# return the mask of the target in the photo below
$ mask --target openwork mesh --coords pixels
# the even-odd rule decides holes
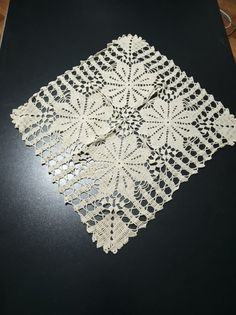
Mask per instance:
[[[233,145],[236,139],[236,120],[224,106],[210,95],[197,83],[170,60],[158,52],[139,36],[127,35],[112,41],[106,48],[62,75],[35,94],[22,106],[14,110],[11,116],[15,127],[19,129],[26,144],[35,148],[36,155],[42,156],[42,163],[46,165],[64,198],[65,203],[69,203],[80,216],[98,247],[103,247],[104,251],[116,253],[131,237],[135,236],[140,228],[146,227],[147,222],[155,217],[155,213],[163,208],[164,204],[171,199],[174,191],[209,160],[215,151],[226,145]]]

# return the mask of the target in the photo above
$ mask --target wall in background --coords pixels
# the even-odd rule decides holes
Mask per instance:
[[[218,0],[218,2],[220,9],[224,10],[231,18],[233,23],[226,31],[228,36],[231,47],[235,59],[236,61],[236,0]],[[0,46],[1,44],[2,36],[4,31],[4,27],[6,19],[9,4],[10,0],[0,0]],[[227,20],[223,18],[223,20],[226,27],[228,23]]]

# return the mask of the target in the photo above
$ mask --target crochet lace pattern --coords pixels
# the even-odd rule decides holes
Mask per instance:
[[[148,221],[154,218],[157,211],[161,210],[166,202],[172,199],[173,192],[177,190],[182,182],[186,182],[192,174],[197,173],[199,168],[204,167],[206,161],[210,159],[215,151],[226,145],[233,145],[236,140],[236,119],[226,108],[176,65],[149,45],[146,41],[136,35],[124,35],[109,43],[106,48],[82,62],[71,70],[67,71],[30,98],[28,102],[14,110],[11,115],[13,122],[20,132],[26,144],[35,148],[35,153],[41,157],[42,164],[46,164],[54,182],[58,184],[59,192],[63,194],[65,203],[71,204],[80,217],[98,247],[102,247],[105,252],[116,253],[131,237],[136,236],[139,229],[146,227]]]

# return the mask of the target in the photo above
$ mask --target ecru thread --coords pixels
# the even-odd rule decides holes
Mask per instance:
[[[64,198],[65,202],[71,204],[86,225],[88,233],[92,233],[92,240],[106,252],[116,253],[131,237],[136,236],[139,229],[145,228],[148,221],[154,218],[157,211],[161,210],[166,202],[172,199],[173,192],[177,190],[182,182],[186,182],[191,175],[197,173],[199,168],[204,167],[206,161],[211,159],[214,152],[225,145],[233,145],[236,140],[236,119],[222,103],[217,101],[176,65],[158,52],[140,37],[129,35],[114,40],[104,49],[72,69],[67,71],[31,97],[28,102],[14,110],[11,115],[14,124],[19,130],[26,145],[33,146],[37,155],[41,156],[42,163],[46,165]]]

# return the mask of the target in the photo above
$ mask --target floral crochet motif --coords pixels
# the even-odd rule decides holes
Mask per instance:
[[[65,146],[69,146],[78,141],[82,146],[87,145],[95,141],[100,135],[106,135],[110,131],[109,120],[111,118],[113,110],[112,107],[107,104],[103,96],[99,93],[94,94],[88,98],[82,94],[75,92],[77,91],[72,91],[67,94],[67,96],[52,104],[54,110],[57,117],[51,127],[51,132],[58,132],[62,135],[62,139]]]
[[[145,164],[150,154],[150,150],[147,148],[142,148],[137,146],[137,140],[135,135],[131,135],[124,138],[113,135],[102,144],[95,148],[91,147],[87,151],[94,162],[88,167],[88,171],[82,174],[84,178],[90,178],[94,180],[98,180],[100,185],[100,193],[104,196],[108,196],[117,191],[123,195],[133,199],[135,182],[141,181],[143,177],[148,183],[153,183],[150,174],[145,166]]]
[[[58,184],[59,192],[63,194],[65,203],[71,204],[92,236],[93,241],[106,252],[116,253],[132,237],[136,236],[139,230],[146,227],[148,221],[155,218],[155,214],[162,209],[166,202],[172,199],[174,192],[179,189],[181,183],[186,182],[192,174],[196,174],[220,147],[234,144],[236,140],[236,119],[222,103],[216,100],[203,89],[171,60],[162,55],[141,38],[135,35],[127,35],[114,40],[104,49],[58,77],[31,97],[26,103],[14,110],[11,115],[13,122],[20,132],[25,143],[35,148],[35,153],[41,157],[42,163],[46,164],[54,182]]]
[[[182,98],[178,98],[168,103],[157,97],[151,102],[153,106],[142,108],[140,111],[140,116],[144,119],[144,123],[139,130],[140,133],[145,135],[150,136],[150,142],[153,148],[160,147],[166,143],[169,145],[177,148],[183,145],[183,140],[188,137],[193,136],[197,131],[192,125],[195,116],[193,112],[185,110]]]
[[[127,105],[130,107],[137,107],[143,104],[145,99],[147,99],[153,90],[154,89],[153,84],[155,79],[155,75],[150,73],[146,72],[143,65],[131,65],[119,62],[118,62],[114,70],[115,71],[108,72],[104,74],[104,77],[106,84],[102,90],[104,94],[111,98],[113,105],[117,107],[123,107]]]

